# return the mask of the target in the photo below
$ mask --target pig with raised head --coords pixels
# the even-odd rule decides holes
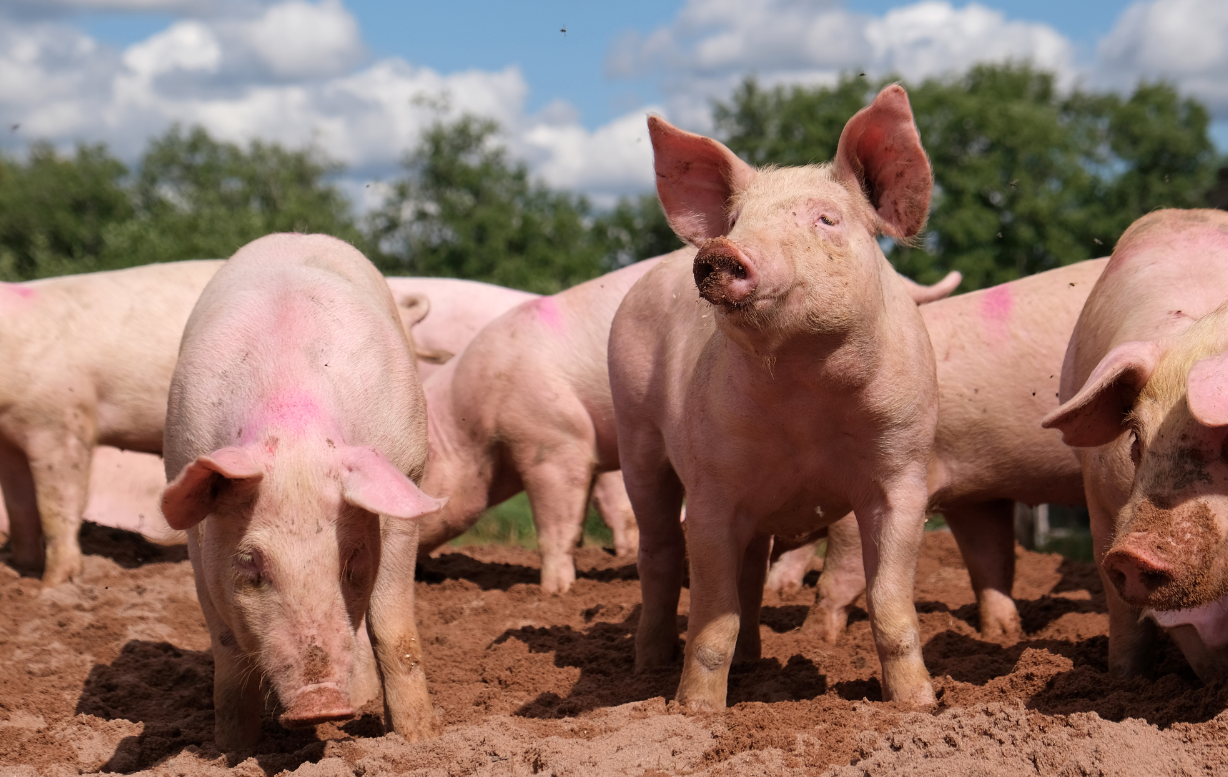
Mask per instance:
[[[1109,668],[1114,675],[1127,676],[1146,670],[1156,623],[1167,629],[1201,677],[1228,673],[1228,372],[1228,213],[1216,210],[1159,210],[1138,219],[1120,238],[1108,265],[1085,305],[1071,338],[1061,373],[1061,406],[1043,420],[1046,427],[1059,429],[1082,461],[1096,561],[1105,585],[1110,621]]]
[[[939,393],[937,429],[929,467],[930,512],[941,512],[959,545],[978,603],[981,633],[988,637],[1019,636],[1021,623],[1011,593],[1014,575],[1013,502],[1078,504],[1084,501],[1080,461],[1055,432],[1040,428],[1039,421],[1058,406],[1058,383],[1067,343],[1083,304],[1108,260],[1097,258],[922,306],[921,310],[936,357]],[[850,609],[866,587],[860,542],[854,517],[848,516],[828,528],[828,544],[815,602],[804,628],[832,642],[844,631]],[[768,588],[798,588],[814,545],[784,553],[770,571]]]
[[[79,529],[87,503],[93,449],[99,444],[157,454],[161,449],[167,391],[182,328],[201,290],[221,265],[221,261],[189,261],[41,280],[18,284],[0,284],[0,430],[0,482],[10,522],[10,540],[15,564],[26,571],[42,570],[44,584],[50,586],[72,579],[81,569]]]
[[[685,556],[689,557],[691,603],[679,702],[692,709],[723,709],[731,662],[760,656],[759,611],[771,537],[811,534],[855,509],[866,558],[869,615],[882,667],[885,699],[927,706],[935,697],[922,657],[912,590],[927,501],[926,468],[935,430],[937,401],[934,355],[917,306],[878,246],[880,232],[905,240],[923,228],[933,180],[904,89],[893,84],[848,121],[831,164],[755,170],[715,140],[678,130],[656,116],[649,119],[659,197],[673,229],[699,252],[669,256],[630,290],[615,318],[610,338],[610,366],[623,474],[640,529],[639,571],[644,601],[636,639],[637,669],[672,663],[678,650],[677,611]],[[686,494],[686,538],[677,517]]]
[[[261,238],[240,249],[207,285],[186,326],[170,390],[164,449],[168,481],[161,505],[170,526],[187,531],[198,596],[210,630],[215,670],[215,738],[223,751],[252,745],[258,739],[264,687],[274,691],[281,704],[281,724],[294,727],[350,717],[375,691],[362,625],[365,619],[383,687],[387,727],[412,740],[432,735],[437,727],[427,693],[421,649],[413,614],[417,519],[441,506],[416,487],[427,455],[426,412],[415,365],[390,292],[375,267],[352,246],[328,236],[279,234]]]

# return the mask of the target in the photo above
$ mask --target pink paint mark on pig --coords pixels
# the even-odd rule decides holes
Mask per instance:
[[[1011,291],[1005,284],[987,290],[980,303],[980,313],[988,331],[999,337],[1006,337],[1009,333],[1009,321],[1014,302]]]
[[[553,298],[549,297],[544,297],[531,303],[534,307],[540,320],[548,327],[554,331],[561,332],[564,328],[563,318],[557,304]]]
[[[16,301],[23,302],[29,302],[33,300],[38,293],[33,289],[19,284],[7,283],[0,283],[0,291],[6,292],[4,296],[12,298]]]
[[[319,405],[310,393],[295,389],[279,392],[258,407],[252,420],[243,427],[245,432],[240,439],[241,443],[247,444],[255,441],[258,435],[267,430],[272,430],[294,434],[301,434],[314,427],[318,427],[328,419],[328,415]],[[275,438],[271,438],[270,444],[276,447]]]

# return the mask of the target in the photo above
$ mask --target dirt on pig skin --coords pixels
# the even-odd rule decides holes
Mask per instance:
[[[252,751],[220,754],[213,745],[212,668],[207,631],[195,598],[191,568],[182,546],[158,547],[118,530],[87,525],[83,535],[86,569],[80,581],[40,594],[39,581],[0,566],[0,775],[63,775],[104,771],[195,777],[209,775],[539,775],[796,774],[871,775],[1228,775],[1228,684],[1200,685],[1171,644],[1162,645],[1153,678],[1115,681],[1106,674],[1107,617],[1098,577],[1090,565],[1020,550],[1015,590],[1026,636],[1016,642],[979,639],[969,582],[950,534],[927,533],[918,575],[917,599],[925,656],[940,702],[934,711],[909,711],[881,701],[877,660],[864,611],[855,612],[847,635],[834,646],[821,645],[797,632],[813,595],[814,571],[800,594],[765,601],[762,630],[764,659],[733,670],[726,713],[687,716],[671,701],[681,668],[636,677],[631,654],[640,601],[635,569],[597,548],[578,552],[579,579],[570,595],[542,595],[536,552],[509,547],[450,548],[420,565],[417,609],[434,703],[445,726],[442,737],[416,745],[381,730],[378,698],[356,720],[297,731],[283,730],[268,710],[261,743]]]

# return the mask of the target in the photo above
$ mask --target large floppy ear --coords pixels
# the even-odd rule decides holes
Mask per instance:
[[[841,134],[834,163],[836,177],[861,188],[884,223],[886,234],[898,239],[910,238],[921,230],[927,218],[933,181],[930,165],[922,146],[906,92],[900,85],[894,84],[883,89],[871,104],[861,110],[848,121]]]
[[[1122,433],[1125,417],[1131,410],[1139,394],[1150,378],[1161,355],[1160,345],[1153,341],[1131,341],[1118,346],[1103,358],[1076,395],[1042,420],[1043,428],[1057,428],[1063,433],[1063,442],[1073,447],[1096,447],[1111,442]]]
[[[244,481],[250,484],[257,484],[263,477],[265,470],[249,449],[240,447],[227,447],[198,458],[186,466],[172,482],[164,489],[161,500],[161,508],[169,526],[176,530],[185,530],[199,523],[214,509],[221,487],[227,481]]]
[[[659,117],[649,116],[648,127],[653,149],[657,188],[662,207],[672,228],[684,241],[697,246],[710,239],[727,234],[731,228],[728,210],[729,201],[734,192],[746,188],[757,172],[721,143],[706,137],[678,129]]]
[[[350,504],[376,514],[405,519],[415,519],[442,509],[447,500],[435,499],[426,495],[406,476],[395,467],[382,455],[373,449],[353,447],[344,452],[342,460],[344,470],[342,483],[344,500]]]
[[[1219,427],[1228,426],[1228,351],[1196,362],[1189,372],[1187,382],[1187,399],[1190,412],[1199,423],[1209,427]]]

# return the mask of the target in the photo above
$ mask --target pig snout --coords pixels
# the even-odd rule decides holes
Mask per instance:
[[[357,713],[351,702],[350,697],[336,683],[317,683],[300,688],[285,705],[285,710],[279,718],[281,725],[287,728],[302,728],[325,722],[353,718]]]
[[[714,305],[740,306],[748,302],[758,286],[759,278],[752,261],[735,243],[722,236],[708,241],[695,257],[693,265],[694,279],[702,297]]]
[[[1172,587],[1178,582],[1179,574],[1174,566],[1147,547],[1145,543],[1132,536],[1110,550],[1104,558],[1103,567],[1110,581],[1124,600],[1135,607],[1147,606],[1157,595]]]

